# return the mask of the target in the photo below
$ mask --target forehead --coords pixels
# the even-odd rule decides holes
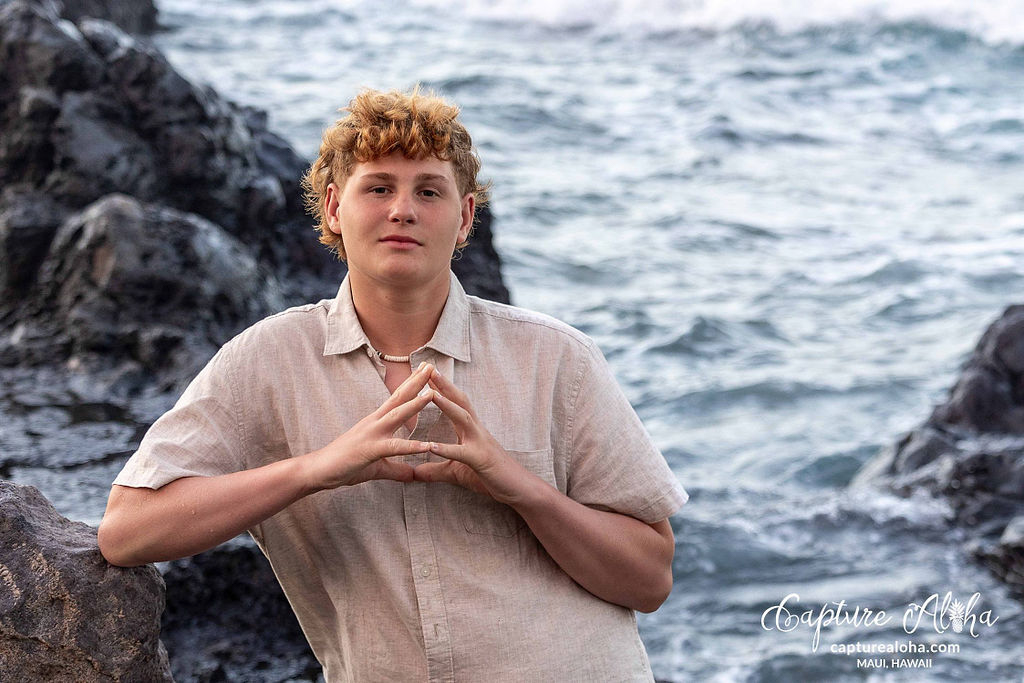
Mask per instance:
[[[454,167],[450,161],[444,161],[433,156],[429,156],[422,159],[410,159],[397,152],[387,156],[364,162],[356,162],[352,167],[350,178],[356,178],[367,176],[389,175],[399,179],[414,179],[419,176],[430,176],[443,178],[455,183]]]

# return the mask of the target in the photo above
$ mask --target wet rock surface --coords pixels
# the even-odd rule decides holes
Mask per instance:
[[[167,589],[167,607],[163,616],[163,639],[168,650],[173,653],[172,670],[177,681],[260,681],[323,680],[321,670],[264,556],[247,538],[241,537],[230,543],[190,559],[170,562],[164,572]]]
[[[248,323],[285,307],[278,279],[254,259],[240,241],[203,218],[154,204],[143,204],[128,195],[108,195],[65,221],[56,234],[30,293],[22,302],[20,319],[11,329],[4,352],[19,362],[38,366],[56,357],[72,360],[75,372],[103,375],[109,383],[104,392],[127,396],[140,393],[148,386],[169,391],[181,386],[197,371],[197,362],[211,356],[217,348]]]
[[[0,5],[0,83],[0,248],[0,315],[6,334],[0,335],[0,363],[7,365],[70,362],[94,373],[102,370],[95,361],[105,355],[116,385],[124,371],[122,359],[141,364],[142,383],[181,387],[184,351],[202,336],[216,347],[249,324],[286,306],[333,296],[345,270],[318,242],[302,203],[299,180],[309,164],[267,127],[266,113],[232,104],[210,89],[195,86],[179,75],[153,46],[105,21],[85,17],[76,25],[60,20],[48,4],[16,0]],[[508,302],[491,236],[489,212],[481,212],[474,239],[454,267],[470,293]],[[199,327],[190,335],[177,328],[190,317]],[[209,349],[188,349],[200,362],[211,356]],[[124,216],[135,230],[117,225]],[[177,319],[169,327],[153,319]],[[74,281],[61,286],[54,278]],[[86,296],[76,289],[85,282]]]
[[[936,407],[926,422],[866,464],[852,485],[880,485],[907,496],[919,489],[950,501],[955,523],[972,531],[967,550],[1007,583],[1018,597],[1024,598],[1024,306],[1011,306],[985,331],[945,402]]]
[[[108,0],[56,0],[60,6],[60,13],[63,18],[76,22],[86,18],[96,18],[111,22],[126,32],[147,34],[155,31],[158,27],[156,5],[150,0],[133,0],[126,2],[112,2]]]
[[[208,88],[197,87],[178,74],[152,45],[100,19],[84,18],[76,25],[60,20],[43,5],[17,0],[0,6],[0,36],[5,48],[0,55],[0,157],[0,236],[4,314],[11,315],[10,304],[32,289],[40,260],[63,220],[109,193],[121,193],[204,217],[243,241],[255,259],[281,276],[289,275],[289,294],[296,300],[319,294],[326,282],[337,281],[341,269],[318,244],[295,189],[306,164],[280,137],[267,130],[265,114],[230,103]]]
[[[6,681],[119,681],[144,683],[172,680],[167,654],[160,640],[160,618],[164,605],[164,584],[154,566],[126,569],[109,566],[98,551],[95,528],[62,517],[36,489],[0,481],[0,671]]]
[[[128,2],[112,2],[108,0],[31,0],[31,2],[48,12],[73,22],[77,22],[86,18],[95,18],[109,21],[128,33],[150,34],[158,28],[158,11],[152,0],[132,0]],[[11,0],[0,0],[0,5],[7,4]]]
[[[488,206],[477,209],[476,218],[469,245],[453,261],[452,270],[456,274],[467,293],[501,303],[510,303],[510,294],[504,283],[501,270],[501,259],[493,243],[492,216]]]
[[[63,510],[97,525],[111,482],[153,421],[169,408],[185,385],[223,342],[257,320],[288,306],[333,297],[346,269],[319,242],[303,207],[299,182],[308,165],[283,138],[268,129],[266,112],[237,105],[179,75],[141,33],[155,29],[157,19],[151,3],[115,3],[98,0],[0,0],[0,289],[0,477],[38,485]],[[169,601],[162,630],[176,680],[316,680],[321,673],[268,566],[252,542],[237,540],[229,546],[166,566]],[[492,240],[490,212],[482,209],[470,245],[453,265],[468,293],[509,302]],[[70,654],[66,669],[26,670],[27,680],[91,680]],[[119,594],[141,613],[161,609],[163,596],[126,588]],[[92,541],[63,539],[59,544],[105,567]],[[94,588],[75,586],[68,599],[96,595]],[[26,620],[43,604],[22,602]],[[16,556],[0,544],[0,565]],[[153,577],[153,568],[130,571]],[[161,674],[128,680],[162,680]],[[111,577],[125,571],[107,567]],[[9,670],[0,654],[0,672]]]

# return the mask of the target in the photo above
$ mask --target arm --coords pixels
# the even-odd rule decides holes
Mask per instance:
[[[604,600],[643,612],[654,612],[667,599],[673,584],[671,568],[674,551],[674,536],[668,519],[651,525],[624,514],[593,509],[576,502],[542,480],[527,472],[538,481],[531,484],[524,477],[523,486],[531,492],[511,506],[522,516],[538,539],[560,567],[584,588]]]
[[[390,456],[403,455],[426,451],[429,444],[392,437],[397,428],[424,407],[431,400],[429,395],[417,396],[429,378],[432,366],[420,367],[376,410],[325,447],[301,456],[285,459],[262,467],[211,477],[189,477],[176,480],[157,490],[114,486],[98,534],[99,550],[112,565],[131,566],[188,556],[213,547],[262,522],[301,498],[318,491],[356,484],[373,479],[413,481],[414,473],[409,465],[384,459]]]
[[[512,507],[521,515],[549,554],[569,576],[594,595],[607,601],[644,612],[654,611],[665,601],[672,587],[671,565],[674,552],[674,538],[667,519],[651,525],[623,514],[592,509],[571,499],[509,457],[493,437],[480,423],[464,393],[436,371],[429,382],[435,391],[433,400],[451,420],[459,437],[459,444],[431,444],[431,451],[449,460],[442,462],[425,463],[414,468],[416,479],[423,481],[446,481],[480,492]]]
[[[118,566],[136,566],[150,562],[170,560],[196,554],[228,540],[275,514],[308,493],[302,483],[298,459],[288,459],[260,468],[211,477],[190,477],[178,479],[158,489],[113,486],[98,534],[99,547],[107,561]]]

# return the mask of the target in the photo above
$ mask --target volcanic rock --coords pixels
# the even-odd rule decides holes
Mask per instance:
[[[1013,590],[1024,598],[1024,410],[1024,305],[1010,306],[983,334],[946,401],[935,408],[926,422],[880,453],[863,467],[851,485],[881,485],[905,496],[920,489],[950,501],[956,523],[972,530],[971,552],[1011,585]]]
[[[65,358],[79,371],[109,370],[115,365],[118,380],[141,385],[153,383],[155,373],[172,387],[191,377],[201,363],[245,324],[284,307],[277,279],[256,262],[239,240],[200,217],[153,204],[143,204],[126,195],[110,195],[69,218],[58,231],[41,266],[33,292],[21,308],[25,314],[6,339],[5,356],[40,363],[55,356]]]
[[[157,28],[157,9],[152,0],[113,1],[109,0],[59,0],[60,14],[63,18],[76,22],[86,18],[94,18],[106,20],[114,24],[127,33],[153,33]]]
[[[255,545],[242,539],[237,540],[191,558],[170,563],[163,574],[167,589],[167,605],[162,622],[163,639],[172,656],[172,671],[177,680],[316,680],[321,670],[267,561]]]
[[[1015,518],[1007,525],[999,539],[995,544],[977,544],[973,549],[975,556],[985,564],[995,574],[1009,585],[1014,593],[1019,596],[1024,596],[1024,515]]]
[[[299,177],[307,164],[278,136],[266,129],[266,117],[257,111],[233,105],[208,88],[196,87],[177,73],[155,47],[102,20],[85,18],[77,25],[61,20],[44,6],[26,0],[15,0],[0,6],[0,83],[0,185],[5,189],[0,199],[0,295],[7,311],[33,284],[38,257],[63,219],[109,193],[122,193],[205,217],[243,240],[256,259],[283,275],[295,272],[339,281],[341,270],[317,241],[296,191]],[[297,284],[291,294],[310,296]],[[42,196],[43,209],[34,208]]]
[[[333,296],[346,270],[319,242],[303,204],[299,182],[308,165],[283,138],[269,130],[264,111],[236,105],[180,76],[147,39],[124,32],[152,30],[151,3],[116,3],[99,0],[0,0],[0,424],[0,480],[21,468],[47,468],[74,476],[123,459],[137,446],[143,432],[223,342],[258,319],[288,306]],[[97,671],[116,680],[167,681],[167,664],[153,625],[164,604],[153,567],[127,570],[107,566],[95,546],[95,531],[73,524],[89,541],[54,531],[52,550],[77,559],[82,581],[60,554],[38,556],[64,573],[51,581],[23,572],[22,546],[10,533],[31,527],[4,496],[11,485],[0,482],[0,649],[0,680],[9,670],[25,674],[14,680],[94,680]],[[313,680],[320,672],[265,561],[254,547],[230,547],[171,564],[167,571],[172,603],[165,620],[175,670],[183,680]],[[469,294],[509,302],[492,238],[490,212],[479,209],[473,238],[453,267]],[[48,600],[58,600],[64,615],[93,614],[91,619],[56,621]],[[121,580],[106,598],[99,589]]]
[[[164,604],[164,582],[153,566],[125,569],[110,566],[98,551],[95,528],[63,518],[36,489],[0,481],[0,672],[7,681],[72,681],[84,683],[112,680],[145,683],[172,680],[166,651],[159,639],[161,614]]]
[[[152,0],[132,0],[128,3],[109,0],[28,0],[45,12],[76,23],[86,18],[102,19],[113,23],[126,32],[143,34],[152,33],[158,28],[158,11]],[[12,0],[0,0],[0,5],[6,4]]]
[[[319,243],[303,206],[299,181],[307,165],[283,139],[268,130],[266,113],[232,104],[209,89],[195,86],[178,74],[152,45],[125,33],[109,22],[87,18],[75,25],[59,19],[47,3],[14,0],[0,6],[0,83],[0,241],[0,317],[7,332],[0,341],[0,364],[70,363],[71,369],[96,369],[96,363],[80,364],[86,357],[120,367],[136,385],[180,386],[181,368],[195,368],[233,334],[276,309],[332,296],[345,271]],[[472,242],[454,265],[468,292],[508,302],[497,255],[492,244],[489,212],[481,211]],[[111,194],[129,195],[116,201],[85,208]],[[176,256],[175,249],[197,238],[198,242]],[[120,216],[127,216],[127,226],[116,226]],[[180,213],[160,212],[159,204]],[[224,245],[224,254],[210,253]]]
[[[452,264],[452,270],[456,274],[467,293],[502,303],[510,303],[510,294],[503,281],[500,257],[493,244],[492,217],[489,209],[486,205],[477,209],[475,222],[470,238],[470,244],[458,254]]]

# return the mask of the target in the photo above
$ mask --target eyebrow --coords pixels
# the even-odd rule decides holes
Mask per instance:
[[[449,182],[449,177],[439,174],[422,173],[415,176],[413,180],[420,182],[428,181],[437,182]],[[385,172],[364,174],[363,178],[377,179],[391,181],[395,179],[395,175]]]

